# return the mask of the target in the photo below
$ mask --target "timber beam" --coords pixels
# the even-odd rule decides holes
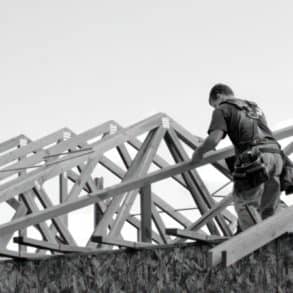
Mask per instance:
[[[91,237],[91,241],[93,242],[111,245],[114,246],[124,247],[129,248],[136,249],[148,247],[152,247],[153,245],[149,243],[145,242],[135,242],[124,240],[119,239],[111,237],[103,236],[99,236],[95,235]]]
[[[64,253],[87,252],[92,252],[95,250],[88,248],[70,245],[52,243],[45,241],[37,240],[25,237],[14,237],[13,239],[14,243],[18,243],[19,244],[37,248],[40,249],[44,249],[57,252]]]
[[[206,243],[215,244],[220,243],[229,239],[230,239],[230,237],[224,236],[212,235],[208,235],[198,232],[173,228],[168,228],[170,229],[166,229],[166,234],[175,236],[180,237],[191,240],[195,240],[198,242],[202,242]]]

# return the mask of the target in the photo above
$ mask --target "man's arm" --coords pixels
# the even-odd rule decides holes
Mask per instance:
[[[198,161],[202,160],[204,154],[209,151],[215,148],[223,137],[224,137],[224,131],[222,130],[213,130],[209,135],[203,142],[195,151],[192,157],[192,161]]]

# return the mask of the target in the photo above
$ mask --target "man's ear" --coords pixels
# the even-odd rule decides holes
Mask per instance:
[[[219,101],[221,99],[222,95],[219,93],[217,93],[216,96],[217,101]]]

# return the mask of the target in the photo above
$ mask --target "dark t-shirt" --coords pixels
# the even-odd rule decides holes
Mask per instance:
[[[224,138],[227,134],[232,142],[237,152],[244,150],[250,144],[261,140],[263,143],[268,142],[275,142],[271,131],[268,126],[264,115],[261,109],[254,103],[243,100],[237,99],[232,99],[224,102],[216,109],[213,112],[211,122],[208,131],[210,133],[215,130],[222,130],[224,133]],[[246,105],[254,105],[254,111],[257,115],[257,119],[253,119],[248,114],[247,116]]]

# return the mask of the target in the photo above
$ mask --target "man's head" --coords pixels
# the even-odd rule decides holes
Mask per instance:
[[[215,84],[211,89],[209,95],[209,103],[212,107],[216,108],[218,107],[220,103],[229,98],[233,98],[234,97],[234,93],[230,87],[224,84]]]

